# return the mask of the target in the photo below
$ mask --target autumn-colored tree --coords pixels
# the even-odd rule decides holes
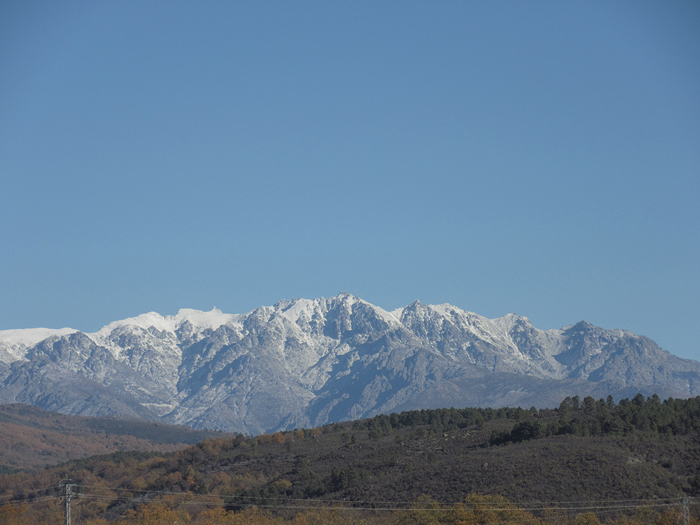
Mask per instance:
[[[589,513],[580,514],[576,516],[573,520],[571,520],[572,525],[601,525],[601,523],[597,517],[594,513],[588,512]]]
[[[170,509],[159,503],[150,503],[139,506],[136,510],[131,510],[126,513],[123,523],[130,525],[171,525],[176,522],[181,524],[190,522],[190,518],[186,511],[177,511]]]
[[[0,523],[7,525],[34,525],[33,521],[30,518],[27,505],[17,505],[10,504],[0,507]]]
[[[268,512],[259,509],[255,507],[252,507],[240,512],[231,517],[231,521],[226,523],[230,523],[233,525],[272,525],[279,522],[273,518]]]
[[[193,523],[197,525],[231,525],[238,522],[236,517],[233,511],[227,511],[221,507],[212,509],[208,509],[200,513],[194,521]]]
[[[482,525],[493,523],[532,524],[540,524],[539,520],[529,512],[519,508],[501,496],[492,496],[475,494],[471,494],[466,499],[463,507],[466,512],[461,516],[456,517],[460,520],[453,523],[476,524]]]
[[[351,525],[365,522],[359,519],[355,516],[351,515],[349,511],[339,506],[334,508],[312,509],[297,515],[292,522],[292,525]]]
[[[444,513],[439,503],[428,496],[423,495],[414,502],[409,510],[397,512],[396,518],[391,525],[437,525],[441,523],[439,515]]]
[[[95,519],[91,519],[83,521],[81,519],[80,524],[83,525],[110,525],[110,522],[105,519],[99,518],[93,518]]]
[[[679,523],[683,523],[683,512],[682,508],[672,508],[667,510],[656,519],[653,525],[676,525]],[[695,519],[694,517],[690,516],[690,525],[696,525],[700,524],[700,520]]]
[[[208,488],[210,492],[215,493],[220,493],[227,490],[231,488],[232,478],[224,472],[220,471],[212,475],[210,481]]]

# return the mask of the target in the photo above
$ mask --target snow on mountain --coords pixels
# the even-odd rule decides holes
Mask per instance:
[[[78,331],[70,328],[55,329],[39,328],[34,328],[32,329],[16,329],[0,331],[0,341],[29,346],[35,344],[49,337],[66,335]]]
[[[226,314],[215,308],[208,312],[186,309],[168,317],[153,312],[111,323],[91,335],[69,330],[16,330],[0,332],[0,360],[13,366],[0,369],[0,402],[24,402],[71,414],[121,414],[195,426],[253,433],[313,425],[406,409],[451,406],[554,405],[568,395],[621,395],[631,391],[683,397],[700,394],[700,362],[679,359],[660,349],[652,341],[623,330],[607,330],[582,322],[556,330],[538,330],[527,318],[511,314],[493,320],[448,304],[427,306],[418,301],[390,313],[346,292],[330,298],[286,300],[242,314]]]
[[[159,331],[164,331],[175,332],[183,323],[189,323],[198,331],[207,329],[214,330],[225,324],[234,322],[240,316],[233,314],[226,314],[214,307],[211,311],[207,312],[191,309],[180,309],[176,315],[163,316],[155,312],[151,312],[135,317],[113,322],[107,325],[94,334],[95,338],[105,338],[116,329],[123,326],[134,326],[148,330],[153,328]]]
[[[16,329],[0,331],[0,362],[4,362],[8,364],[15,361],[24,359],[27,350],[41,341],[53,336],[62,336],[78,331],[70,328],[54,329],[38,328],[32,329]]]

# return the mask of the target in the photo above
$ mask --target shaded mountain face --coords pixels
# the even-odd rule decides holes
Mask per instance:
[[[637,394],[683,397],[700,395],[700,363],[674,357],[647,338],[622,330],[606,330],[583,322],[557,330],[540,331],[526,318],[511,314],[492,320],[449,305],[422,305],[419,301],[391,313],[346,293],[327,299],[285,301],[241,315],[183,310],[173,317],[152,313],[112,323],[92,335],[75,331],[15,330],[0,333],[0,403],[21,402],[72,415],[137,417],[204,428],[255,434],[420,408],[479,406],[557,406],[565,396],[624,397]]]

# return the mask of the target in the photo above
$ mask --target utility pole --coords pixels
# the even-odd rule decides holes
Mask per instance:
[[[65,523],[67,525],[71,525],[71,498],[72,494],[71,489],[73,485],[69,483],[65,485],[65,514],[66,518]]]
[[[72,487],[76,485],[69,479],[61,480],[60,485],[65,487],[65,492],[64,496],[65,500],[65,525],[71,525],[71,499],[74,494],[72,492]],[[66,482],[64,486],[64,481]]]
[[[684,525],[688,525],[690,524],[689,517],[689,499],[686,495],[682,500],[683,504],[683,511]]]

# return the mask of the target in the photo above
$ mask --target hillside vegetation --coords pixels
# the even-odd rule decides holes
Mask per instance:
[[[22,470],[30,470],[90,456],[128,450],[138,451],[169,452],[181,449],[211,437],[234,436],[217,432],[197,431],[187,427],[153,423],[144,420],[99,418],[69,416],[45,411],[35,407],[21,404],[0,405],[0,474]]]
[[[700,495],[700,398],[681,400],[637,397],[620,401],[568,398],[556,409],[445,409],[412,411],[321,427],[251,437],[215,438],[173,453],[122,452],[74,461],[33,474],[21,473],[0,477],[0,523],[56,523],[62,512],[60,480],[72,479],[74,523],[90,525],[184,523],[449,523],[561,523],[672,524],[682,520],[682,497],[687,499],[691,523],[698,523],[695,496]]]

